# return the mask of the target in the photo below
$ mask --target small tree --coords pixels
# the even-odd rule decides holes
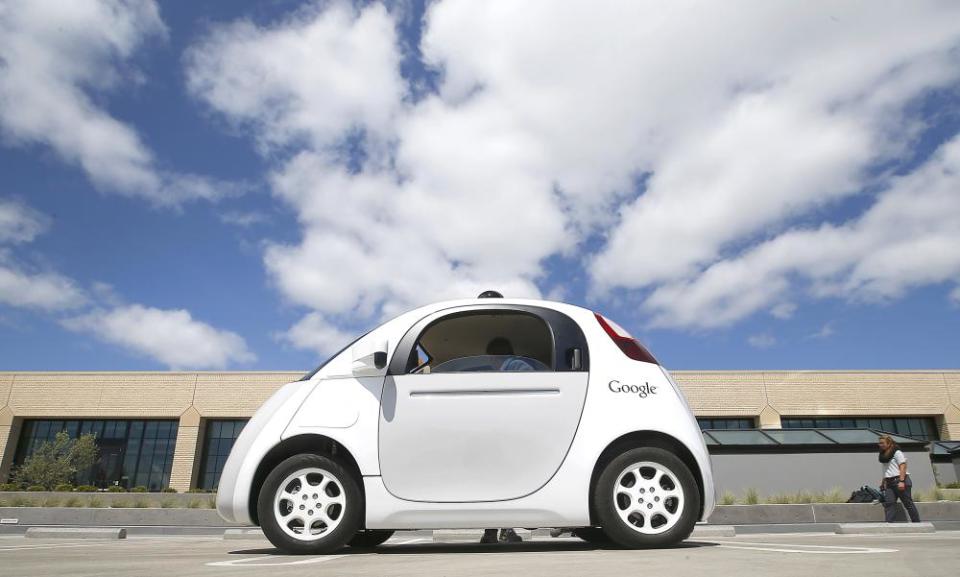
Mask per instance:
[[[98,449],[95,443],[95,437],[91,434],[85,434],[76,439],[71,439],[66,431],[60,431],[52,441],[47,441],[41,444],[14,473],[15,482],[26,486],[39,485],[48,490],[72,480],[76,474],[89,468],[95,463],[98,457]]]

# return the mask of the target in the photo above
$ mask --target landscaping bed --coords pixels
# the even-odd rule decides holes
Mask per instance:
[[[215,493],[187,493],[105,492],[8,491],[0,493],[0,507],[91,508],[160,508],[215,509]]]

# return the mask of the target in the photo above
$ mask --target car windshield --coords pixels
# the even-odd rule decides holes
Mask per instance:
[[[317,367],[313,370],[305,374],[299,381],[305,381],[309,380],[327,365],[331,361],[370,333],[370,330],[352,341],[333,355],[332,355]]]

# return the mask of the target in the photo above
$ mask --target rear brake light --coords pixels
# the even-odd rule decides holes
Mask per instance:
[[[608,335],[627,357],[635,360],[660,365],[649,351],[638,341],[634,338],[625,330],[614,322],[604,317],[598,313],[595,313],[595,317]]]

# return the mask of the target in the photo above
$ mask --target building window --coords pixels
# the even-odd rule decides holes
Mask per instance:
[[[754,419],[750,418],[732,418],[698,417],[697,420],[701,430],[714,429],[732,429],[736,430],[745,429],[752,429],[756,428]]]
[[[144,486],[153,492],[168,487],[177,433],[177,420],[26,420],[23,425],[14,461],[15,466],[23,463],[43,442],[52,441],[60,431],[66,431],[72,439],[87,433],[94,434],[99,451],[98,461],[88,470],[79,472],[74,479],[75,484],[103,487],[117,485],[127,488]]]
[[[204,440],[201,473],[197,488],[213,490],[217,488],[226,460],[236,440],[246,423],[247,419],[237,420],[211,420],[207,422]]]
[[[910,437],[928,441],[939,440],[939,433],[933,418],[926,417],[799,417],[781,418],[782,428],[870,428],[887,433]]]

